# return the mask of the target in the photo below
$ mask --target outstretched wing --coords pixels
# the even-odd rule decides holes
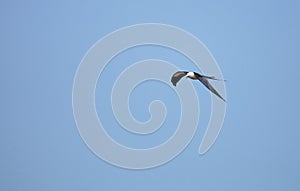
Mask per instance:
[[[197,73],[195,73],[196,76],[199,81],[204,85],[213,93],[224,101],[226,100],[214,89],[214,87],[208,82],[210,81],[208,81],[206,76],[203,76]],[[207,78],[210,79],[212,78]]]
[[[182,77],[186,76],[187,72],[183,71],[179,71],[175,73],[174,73],[171,79],[172,84],[173,84],[175,87],[177,83]]]
[[[198,74],[200,75],[200,76],[208,79],[219,81],[225,81],[227,80],[215,78],[214,76],[207,76]],[[197,75],[198,73],[195,74]]]

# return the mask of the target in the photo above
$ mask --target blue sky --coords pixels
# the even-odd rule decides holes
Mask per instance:
[[[126,1],[91,1],[25,1],[0,2],[0,20],[1,24],[0,39],[1,60],[0,71],[1,94],[0,147],[1,152],[0,165],[0,190],[155,190],[159,189],[190,190],[299,190],[300,156],[299,121],[300,94],[298,82],[299,71],[300,17],[299,13],[300,3],[296,1],[229,1],[225,2],[209,1]],[[103,36],[121,27],[146,22],[153,22],[174,25],[192,33],[204,43],[214,56],[226,79],[227,97],[227,112],[222,130],[216,142],[207,154],[200,157],[197,153],[199,144],[202,138],[209,115],[209,95],[205,89],[195,82],[201,108],[200,124],[195,136],[183,153],[167,164],[148,170],[137,171],[117,168],[101,160],[90,151],[78,133],[72,113],[72,89],[75,72],[81,60],[89,48]],[[123,62],[129,65],[133,61],[150,57],[165,59],[181,67],[193,69],[191,64],[178,55],[167,50],[151,47],[145,47],[140,50],[133,50],[115,59],[114,62]],[[106,129],[120,142],[137,146],[141,143],[145,146],[158,143],[171,134],[167,124],[177,124],[171,117],[167,117],[165,132],[145,140],[140,137],[131,138],[112,129]],[[132,110],[140,120],[147,120],[147,103],[141,101],[146,89],[156,87],[165,89],[154,83],[140,87],[132,96],[138,104],[132,103]],[[148,99],[159,97],[165,101],[171,112],[179,108],[166,98],[169,94],[168,90],[162,94],[150,93]],[[103,117],[108,125],[116,122],[108,109]],[[113,63],[103,75],[109,78],[109,74],[119,70]],[[107,98],[106,91],[104,97],[96,101],[98,110],[105,110],[100,103]],[[109,90],[109,86],[97,85],[97,95],[103,90]],[[170,114],[177,116],[176,112]]]

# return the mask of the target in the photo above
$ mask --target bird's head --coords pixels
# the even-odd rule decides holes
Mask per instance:
[[[194,72],[188,72],[186,75],[187,79],[189,76],[189,78],[193,78],[194,76]]]

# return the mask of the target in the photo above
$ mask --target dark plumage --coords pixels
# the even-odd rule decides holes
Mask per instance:
[[[205,76],[195,72],[177,71],[179,72],[174,73],[171,79],[171,81],[172,83],[175,87],[178,82],[179,81],[185,76],[189,78],[194,80],[198,80],[207,88],[213,93],[217,96],[224,101],[226,100],[214,89],[214,88],[209,82],[208,80],[221,80],[216,78],[212,76]]]

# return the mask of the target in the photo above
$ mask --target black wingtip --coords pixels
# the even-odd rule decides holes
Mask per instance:
[[[226,103],[226,101],[223,97],[219,96],[218,97]]]
[[[172,79],[171,81],[174,87],[175,85],[176,87],[176,81],[175,83]]]

